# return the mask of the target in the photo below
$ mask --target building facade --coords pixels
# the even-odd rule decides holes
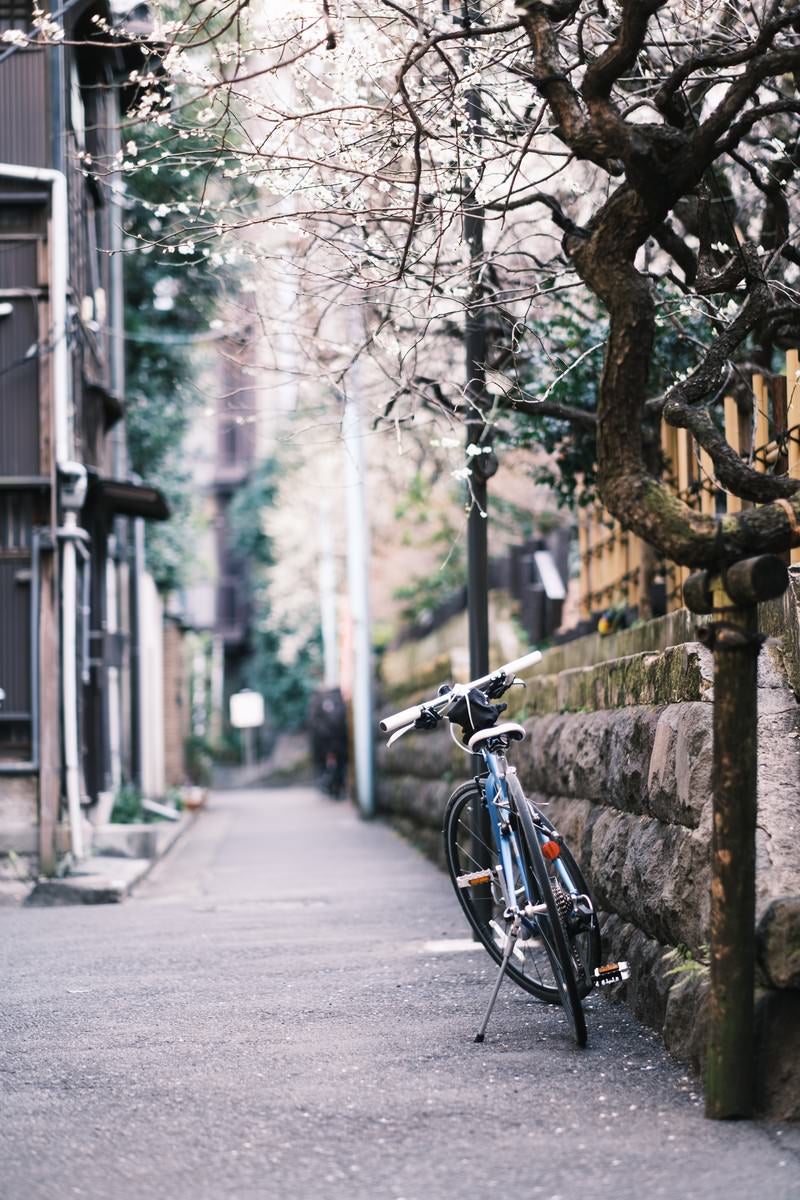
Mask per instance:
[[[0,0],[0,689],[0,849],[32,857],[46,873],[66,849],[79,859],[87,850],[86,817],[98,800],[128,780],[141,781],[147,768],[142,696],[153,690],[144,653],[145,621],[160,620],[143,568],[143,520],[169,516],[162,495],[128,478],[125,456],[121,215],[113,184],[95,165],[112,161],[119,141],[124,82],[130,70],[124,47],[111,49],[99,42],[93,17],[109,18],[107,5],[89,0],[63,6],[63,41],[24,44],[33,27],[33,5],[22,0]]]

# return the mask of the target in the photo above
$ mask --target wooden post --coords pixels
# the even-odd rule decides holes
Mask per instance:
[[[753,1037],[754,1023],[756,769],[757,690],[756,671],[758,647],[738,649],[714,645],[713,777],[714,781],[711,870],[709,1038],[706,1067],[706,1116],[714,1118],[749,1117],[753,1107],[754,1067]],[[721,584],[713,590],[714,614],[749,638],[756,633],[756,606],[734,606]]]
[[[710,455],[705,449],[700,448],[700,477],[701,489],[700,493],[701,511],[704,515],[716,516],[716,495],[714,466]]]
[[[627,586],[624,579],[627,569],[627,546],[628,538],[620,523],[615,523],[615,532],[616,532],[614,581],[615,587],[614,603],[623,606],[627,606]]]
[[[714,652],[713,781],[710,941],[711,949],[708,1050],[706,1064],[706,1115],[713,1119],[740,1118],[752,1115],[754,1098],[755,872],[755,841],[757,806],[757,659],[761,641],[757,633],[757,602],[781,595],[788,583],[786,567],[777,556],[763,556],[734,564],[723,577],[709,578],[706,572],[694,574],[687,582],[685,598],[692,611],[707,613],[710,607],[716,620],[697,632]]]
[[[741,439],[738,406],[734,397],[727,395],[724,399],[724,415],[725,437],[731,447],[737,455],[741,455]],[[742,502],[740,498],[727,492],[727,510],[728,514],[742,512]]]
[[[637,549],[638,573],[639,619],[648,620],[653,617],[652,598],[652,592],[656,569],[656,554],[654,548],[648,543],[637,537],[636,542]]]
[[[780,448],[778,439],[787,429],[787,379],[783,376],[776,376],[770,382],[770,391],[772,403],[772,440],[770,444],[774,449],[774,470],[776,474],[786,474],[788,467],[788,459],[785,449]]]
[[[587,620],[591,613],[590,597],[591,583],[590,552],[590,515],[588,509],[579,509],[578,518],[578,533],[580,576],[580,616]]]
[[[755,373],[752,377],[756,420],[755,435],[755,450],[758,456],[754,460],[754,466],[756,470],[762,473],[766,472],[766,449],[770,439],[769,434],[769,399],[767,386],[764,377]]]
[[[687,503],[690,503],[689,489],[690,485],[690,473],[689,434],[687,429],[677,429],[676,434],[677,466],[677,487],[679,497]],[[681,607],[683,587],[689,573],[688,568],[681,566],[677,566],[677,597],[676,608]]]

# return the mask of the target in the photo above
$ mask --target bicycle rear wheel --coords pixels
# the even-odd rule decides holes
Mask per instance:
[[[444,823],[445,848],[449,874],[469,924],[490,955],[498,964],[501,960],[510,922],[504,918],[505,900],[497,883],[483,883],[476,886],[460,886],[459,881],[476,872],[495,871],[500,861],[496,846],[482,835],[481,815],[485,810],[484,792],[472,781],[458,789],[449,800]],[[560,1005],[563,991],[560,977],[556,975],[544,936],[531,936],[527,933],[516,944],[507,972],[517,985],[544,1002]],[[583,983],[579,989],[584,995],[591,989],[594,969],[600,962],[599,933],[594,919],[591,925],[570,935],[580,961],[585,964]],[[569,851],[563,846],[562,853],[564,864],[572,881],[574,894],[588,894],[587,886]],[[527,876],[537,887],[526,841],[520,837],[519,842]],[[514,887],[517,902],[524,907],[525,891],[519,868],[515,863]],[[563,903],[563,891],[558,898]]]
[[[538,916],[537,923],[557,984],[561,1004],[568,1018],[577,1046],[584,1047],[588,1038],[578,983],[584,969],[572,947],[556,892],[553,886],[554,878],[548,869],[527,800],[523,796],[521,802],[512,797],[527,850],[533,877],[532,884],[539,893],[539,902],[546,904],[547,914]]]

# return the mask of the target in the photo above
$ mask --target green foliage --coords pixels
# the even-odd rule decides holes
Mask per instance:
[[[416,623],[430,617],[436,607],[466,585],[466,556],[463,541],[445,515],[439,515],[437,528],[424,544],[436,549],[440,564],[429,574],[413,577],[409,583],[394,590],[395,599],[405,602],[400,614],[405,621]]]
[[[193,733],[184,740],[184,755],[187,773],[192,785],[206,787],[210,785],[212,776],[213,756],[212,748],[206,738]]]
[[[587,313],[563,298],[549,305],[544,338],[532,327],[519,347],[517,359],[518,379],[527,396],[594,412],[596,408],[602,360],[602,348],[607,336],[607,320],[595,312]],[[560,507],[573,505],[579,479],[589,495],[595,489],[596,449],[594,429],[550,417],[533,417],[526,414],[513,417],[511,442],[514,447],[540,447],[552,456],[552,463],[534,468],[535,479],[552,487]]]
[[[200,139],[190,136],[180,142],[182,153],[168,155],[162,126],[137,123],[123,134],[140,159],[155,166],[145,165],[128,179],[125,224],[126,424],[129,461],[132,471],[164,492],[173,513],[170,522],[147,526],[148,566],[161,588],[179,587],[191,559],[193,512],[190,471],[181,450],[184,436],[202,397],[195,385],[202,343],[214,340],[209,328],[228,285],[227,270],[220,258],[192,240],[188,211],[211,191],[229,193],[232,185],[209,179],[208,169],[202,165]]]
[[[266,696],[270,723],[275,729],[298,730],[303,726],[310,698],[321,677],[321,634],[318,624],[300,644],[287,663],[282,652],[288,640],[296,641],[296,631],[286,622],[280,622],[271,617],[268,604],[264,604],[259,622],[251,635],[249,658],[243,670],[244,685],[260,691]]]
[[[135,784],[125,784],[117,792],[115,796],[110,819],[112,823],[131,824],[143,822],[147,817],[142,806],[143,795]]]
[[[689,948],[684,945],[680,945],[665,952],[662,957],[663,962],[669,965],[665,971],[666,976],[676,976],[676,988],[684,987],[689,981],[707,978],[710,970],[709,946],[705,944],[700,947],[699,953],[695,956]]]
[[[309,623],[308,614],[301,611],[292,614],[292,620],[275,616],[270,596],[270,573],[275,564],[273,540],[268,531],[268,516],[276,501],[279,477],[286,472],[286,464],[268,458],[257,465],[244,486],[237,491],[229,510],[229,526],[234,554],[247,563],[252,621],[247,657],[241,669],[240,684],[265,695],[270,723],[275,729],[295,730],[303,725],[310,697],[321,676],[321,635],[316,615]],[[303,625],[311,628],[304,635]],[[287,646],[294,647],[287,656]]]
[[[176,811],[181,812],[184,808],[184,804],[183,795],[180,788],[174,786],[167,789],[163,801],[165,805],[174,807]]]
[[[237,556],[246,561],[258,572],[274,566],[274,553],[272,541],[265,524],[269,512],[275,504],[278,488],[278,465],[275,459],[266,459],[259,463],[253,470],[244,485],[237,489],[228,511],[229,528]]]
[[[517,377],[528,398],[539,398],[592,412],[596,411],[608,323],[598,308],[586,310],[561,297],[549,306],[544,335],[531,325],[517,351]],[[518,414],[513,417],[511,443],[515,447],[541,447],[551,455],[550,463],[534,468],[535,481],[551,486],[560,507],[573,507],[577,500],[577,488],[581,486],[580,503],[587,504],[594,500],[596,484],[596,443],[594,430],[562,419]],[[697,344],[712,341],[714,334],[704,316],[685,309],[682,297],[666,293],[662,298],[662,315],[657,324],[670,329],[656,340],[651,361],[650,394],[657,395],[673,382],[677,374],[691,368],[698,355]],[[658,421],[652,428],[653,441],[658,444]]]

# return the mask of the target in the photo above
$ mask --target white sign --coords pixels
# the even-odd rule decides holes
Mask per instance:
[[[566,592],[564,583],[551,553],[546,550],[534,551],[534,561],[546,594],[547,598],[551,600],[565,600]]]
[[[246,689],[231,695],[230,700],[230,723],[235,728],[253,728],[263,725],[265,716],[263,695],[248,689]]]

